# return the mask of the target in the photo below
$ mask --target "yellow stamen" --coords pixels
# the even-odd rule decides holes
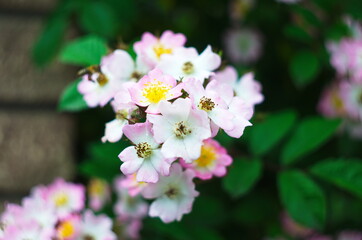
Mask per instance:
[[[103,194],[105,192],[105,188],[106,184],[104,181],[97,179],[92,179],[89,184],[88,191],[89,189],[89,194],[92,196],[97,196]]]
[[[59,193],[55,198],[54,200],[55,202],[56,207],[61,207],[66,205],[69,201],[69,200],[68,196],[64,193]]]
[[[210,111],[215,107],[215,103],[210,99],[212,98],[208,98],[204,96],[200,99],[200,101],[198,105],[198,107],[202,110],[209,112]]]
[[[157,82],[148,83],[143,90],[143,92],[142,93],[145,98],[147,98],[150,103],[157,103],[162,100],[166,100],[168,91],[172,88],[171,87],[170,85],[167,85],[159,81],[155,81]]]
[[[331,98],[330,102],[331,100],[332,105],[338,113],[339,112],[343,112],[344,110],[344,105],[342,100],[339,95],[336,91],[336,90],[332,92]]]
[[[160,43],[156,44],[153,48],[153,49],[158,59],[162,56],[160,55],[167,54],[172,54],[172,49],[170,48],[165,48],[163,44]]]
[[[194,162],[198,168],[199,167],[204,168],[213,165],[217,157],[217,154],[212,146],[204,145],[203,145],[201,149],[201,153],[200,157],[196,160]]]
[[[58,228],[58,234],[60,239],[66,239],[72,237],[72,236],[75,232],[74,226],[73,225],[71,221],[65,221],[61,223]]]

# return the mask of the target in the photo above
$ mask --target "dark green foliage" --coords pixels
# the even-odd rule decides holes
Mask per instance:
[[[281,172],[278,177],[279,194],[283,204],[292,218],[299,223],[314,229],[322,230],[325,224],[326,216],[326,199],[324,194],[320,187],[313,182],[308,176],[299,171],[293,170]]]
[[[232,167],[230,167],[228,175],[223,179],[223,185],[225,190],[233,197],[238,197],[243,195],[247,193],[254,185],[259,178],[261,174],[262,170],[262,165],[259,159],[234,159]]]
[[[106,44],[104,40],[96,36],[88,36],[81,38],[74,41],[65,46],[60,55],[60,60],[65,63],[84,66],[88,66],[100,63],[101,57],[105,55],[107,51]]]
[[[58,110],[63,111],[71,111],[69,112],[83,110],[88,108],[88,104],[84,101],[83,96],[79,92],[77,88],[78,85],[80,81],[80,79],[77,80],[69,84],[64,90],[60,98],[58,106]]]
[[[290,164],[295,162],[303,156],[311,152],[317,148],[326,141],[333,135],[340,124],[340,120],[330,120],[324,119],[320,117],[309,117],[311,118],[304,119],[296,128],[291,138],[287,143],[283,149],[281,161],[285,164]]]
[[[101,178],[110,182],[114,179],[114,177],[120,175],[120,161],[118,158],[118,154],[129,145],[127,142],[122,141],[119,143],[102,143],[100,142],[91,144],[88,149],[88,158],[81,163],[80,168],[80,172],[85,175],[89,177],[96,177]]]
[[[290,110],[286,110],[278,113],[273,114],[267,117],[263,122],[259,122],[250,128],[250,146],[251,152],[257,155],[262,155],[266,153],[276,146],[281,139],[290,131],[294,124],[296,119],[296,113]]]
[[[362,161],[359,159],[329,159],[324,161],[319,162],[311,168],[311,172],[320,178],[337,186],[347,191],[349,191],[362,199]]]

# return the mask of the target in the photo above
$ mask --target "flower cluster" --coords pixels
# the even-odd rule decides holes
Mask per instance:
[[[83,71],[83,78],[77,87],[90,107],[103,106],[110,102],[115,113],[115,119],[107,123],[102,141],[117,142],[124,136],[134,144],[120,152],[119,157],[122,162],[121,171],[127,177],[117,181],[118,195],[136,197],[140,194],[147,199],[154,199],[148,211],[150,216],[158,216],[165,222],[180,220],[183,214],[190,212],[194,198],[198,195],[192,178],[209,179],[213,176],[221,177],[226,174],[226,167],[232,163],[232,159],[218,142],[212,139],[222,130],[231,137],[240,138],[246,126],[251,126],[250,120],[253,114],[255,105],[262,102],[261,86],[254,78],[253,73],[247,73],[239,79],[236,70],[229,66],[220,71],[221,59],[209,46],[200,54],[195,48],[185,47],[186,37],[182,34],[177,34],[166,30],[159,38],[149,33],[144,33],[140,41],[136,42],[133,47],[137,55],[134,60],[125,50],[119,49],[102,58],[100,66],[92,66]],[[128,214],[125,200],[116,205],[119,215],[132,215],[130,222],[135,222],[143,216],[146,207],[140,203]]]
[[[21,240],[25,239],[34,240],[47,240],[51,239],[60,240],[82,240],[86,239],[101,240],[117,240],[116,234],[111,231],[112,227],[112,221],[106,215],[100,215],[96,216],[91,210],[85,208],[85,188],[81,185],[66,182],[62,179],[58,179],[48,186],[38,186],[33,189],[30,196],[23,199],[21,205],[12,204],[8,204],[5,211],[1,216],[0,221],[1,225],[0,232],[0,239],[7,240]]]
[[[320,112],[325,116],[331,118],[339,117],[345,120],[345,126],[352,136],[359,138],[362,138],[362,57],[362,28],[359,24],[348,19],[347,22],[352,32],[352,36],[343,38],[338,42],[331,42],[327,44],[327,46],[331,55],[331,64],[335,69],[337,73],[337,80],[328,86],[323,93],[318,107]]]

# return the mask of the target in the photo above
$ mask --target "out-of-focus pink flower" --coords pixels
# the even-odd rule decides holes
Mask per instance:
[[[37,221],[27,221],[29,222],[24,222],[20,224],[16,224],[7,226],[3,234],[2,240],[22,240],[26,239],[37,240],[47,240],[51,239],[53,233],[52,232],[44,231],[43,230],[40,225],[35,222]]]
[[[128,125],[123,128],[124,134],[136,145],[128,147],[122,151],[119,155],[120,160],[124,163],[121,166],[121,170],[125,175],[129,175],[137,172],[137,181],[146,182],[157,182],[159,178],[159,174],[162,175],[168,175],[169,171],[170,165],[175,159],[174,157],[170,157],[166,158],[161,152],[159,144],[154,140],[151,127],[153,126],[148,121],[144,123],[139,123],[132,125]]]
[[[338,42],[327,42],[327,49],[329,50],[331,57],[330,61],[332,66],[336,69],[338,75],[343,78],[348,78],[353,81],[357,83],[362,83],[362,39],[359,33],[354,33],[358,36],[354,37],[347,37],[343,38]]]
[[[213,174],[214,176],[221,177],[226,174],[226,167],[232,163],[232,159],[227,153],[226,149],[223,147],[216,141],[212,139],[208,139],[203,141],[203,145],[201,149],[201,154],[199,158],[192,162],[193,163],[188,164],[181,160],[181,165],[189,169],[193,170],[196,176],[197,177],[204,180],[211,179]]]
[[[81,220],[79,215],[71,215],[61,220],[63,221],[60,221],[56,229],[56,236],[58,239],[65,240],[73,240],[78,239],[80,232]]]
[[[147,107],[146,113],[158,114],[158,109],[159,103],[164,100],[170,100],[179,97],[181,94],[182,84],[177,85],[176,80],[172,76],[168,75],[164,75],[162,71],[156,68],[143,77],[140,81],[131,88],[130,87],[130,91],[133,102],[142,107]]]
[[[141,219],[145,217],[147,213],[148,209],[148,204],[139,196],[137,196],[133,197],[129,195],[127,190],[123,189],[119,189],[118,192],[118,199],[114,207],[114,210],[118,218],[122,221],[126,221],[136,219]]]
[[[53,205],[57,216],[63,218],[67,216],[71,213],[80,211],[84,208],[85,196],[85,190],[83,185],[70,183],[66,182],[61,178],[55,180],[52,184],[46,187],[42,187],[36,188],[33,192],[33,197],[42,197],[45,202],[48,202]]]
[[[148,209],[148,204],[139,196],[131,196],[126,188],[123,187],[125,179],[124,175],[115,179],[114,183],[114,187],[117,194],[117,202],[114,208],[115,211],[119,220],[123,222],[129,222],[129,223],[133,220],[137,219],[139,220],[145,217],[147,213]],[[144,185],[147,186],[147,184]]]
[[[105,215],[101,215],[95,216],[91,210],[86,210],[83,214],[80,229],[80,235],[78,239],[85,239],[106,240],[117,240],[117,236],[116,235],[112,230],[112,224],[113,226],[111,219]]]
[[[330,118],[339,117],[344,117],[346,116],[346,112],[344,100],[342,99],[341,92],[341,86],[342,86],[341,82],[334,82],[334,83],[326,87],[323,92],[320,101],[318,105],[318,110],[325,116]]]
[[[161,177],[159,182],[155,183],[148,184],[144,189],[142,193],[145,198],[152,199],[157,199],[152,202],[150,207],[149,214],[152,217],[160,217],[162,221],[166,223],[171,222],[176,220],[180,221],[183,215],[191,211],[194,199],[199,194],[195,189],[195,184],[193,183],[194,173],[190,170],[182,171],[182,167],[177,163],[171,165],[170,176],[165,177]]]
[[[110,200],[110,190],[109,186],[107,182],[101,179],[91,179],[89,183],[88,188],[89,204],[92,209],[96,211],[100,210],[104,205],[106,203]]]
[[[180,98],[172,103],[164,101],[160,103],[159,108],[161,115],[154,115],[148,114],[147,118],[153,125],[154,138],[159,143],[163,143],[161,150],[162,154],[167,158],[172,158],[181,157],[188,163],[200,156],[201,151],[202,141],[211,137],[210,122],[205,111],[197,109],[192,109],[192,104],[190,99],[184,99]]]
[[[294,238],[306,238],[315,232],[314,230],[303,226],[296,222],[285,212],[284,211],[281,215],[281,218],[282,226],[285,232],[290,236]]]
[[[225,52],[227,57],[229,58],[231,62],[236,63],[250,64],[258,60],[261,54],[262,50],[262,42],[260,34],[254,30],[244,28],[246,29],[229,29],[224,35],[223,39]]]
[[[362,232],[352,231],[344,231],[342,232],[338,235],[337,240],[361,240],[362,238]]]
[[[141,62],[146,65],[151,69],[155,67],[160,60],[166,55],[170,55],[174,54],[175,50],[179,49],[183,47],[186,41],[186,37],[182,34],[178,33],[174,33],[168,30],[163,32],[160,38],[159,38],[148,32],[144,33],[142,36],[141,41],[136,42],[134,45],[134,49],[138,56]]]
[[[166,74],[170,75],[177,79],[190,78],[195,78],[203,83],[206,78],[208,78],[214,74],[213,71],[219,67],[221,63],[221,59],[220,56],[212,51],[211,46],[209,46],[199,55],[196,49],[192,48],[182,49],[175,51],[175,54],[169,56],[165,56],[162,60],[157,66],[160,69]]]
[[[341,97],[343,101],[346,112],[349,117],[350,118],[357,121],[362,121],[362,85],[361,83],[357,83],[345,81],[342,81],[339,86],[340,86],[340,91]]]
[[[135,239],[139,239],[140,229],[141,231],[142,225],[142,221],[138,219],[134,219],[125,223],[125,236],[126,238]]]
[[[118,187],[121,188],[127,189],[130,196],[133,197],[137,196],[147,184],[146,182],[141,182],[137,181],[136,174],[132,174],[121,178],[115,183],[120,186]]]

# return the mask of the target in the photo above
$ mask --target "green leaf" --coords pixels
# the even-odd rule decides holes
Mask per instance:
[[[58,17],[49,21],[47,25],[36,42],[32,50],[32,57],[35,63],[39,66],[44,66],[50,62],[57,54],[61,47],[63,40],[68,24],[68,19],[65,17]]]
[[[158,218],[146,218],[144,222],[144,229],[147,230],[152,231],[153,235],[156,233],[159,234],[157,235],[161,234],[168,237],[164,239],[171,239],[178,240],[193,239],[190,234],[187,226],[185,226],[184,222],[173,222],[166,224],[163,222]],[[154,236],[151,238],[154,239]]]
[[[342,20],[328,27],[326,31],[326,38],[330,40],[337,41],[341,40],[340,39],[349,35],[351,35],[351,30]]]
[[[60,98],[58,106],[58,110],[63,111],[68,111],[72,112],[76,111],[80,111],[88,108],[88,104],[84,101],[83,96],[79,92],[77,88],[78,84],[81,80],[82,79],[78,79],[67,86],[64,90]]]
[[[252,152],[256,155],[262,155],[268,152],[289,132],[291,128],[294,124],[297,117],[297,114],[293,111],[287,110],[268,116],[264,121],[257,124],[250,129],[250,148]]]
[[[85,175],[89,177],[96,177],[101,178],[110,182],[117,176],[120,174],[120,167],[121,163],[117,155],[124,150],[129,144],[123,140],[118,143],[95,143],[90,145],[87,151],[89,156],[86,160],[81,163],[80,168],[80,172]]]
[[[282,203],[287,210],[290,216],[297,222],[307,227],[310,227],[314,229],[322,230],[324,226],[326,218],[326,199],[324,194],[320,188],[307,176],[303,173],[295,170],[281,172],[278,177],[278,181],[279,193]]]
[[[312,173],[320,178],[354,194],[362,199],[362,164],[361,160],[357,159],[330,159],[318,163],[311,168],[311,173]]]
[[[307,51],[299,51],[292,59],[289,67],[290,73],[291,75],[295,85],[298,87],[303,87],[313,81],[317,75],[319,71],[320,67],[320,63],[317,57],[313,52]]]
[[[229,172],[223,179],[223,186],[226,191],[233,197],[239,197],[247,193],[255,184],[261,175],[262,169],[262,162],[258,159],[251,159],[253,160],[245,159],[235,159],[232,166],[230,167]]]
[[[61,53],[60,58],[61,62],[77,65],[87,66],[97,64],[99,64],[102,56],[104,56],[107,52],[107,48],[106,44],[104,40],[98,37],[94,36],[85,36],[87,37],[80,38],[70,43],[65,47]]]
[[[307,43],[311,42],[313,40],[311,36],[302,28],[298,26],[294,25],[287,25],[284,29],[284,35],[289,38],[300,42]]]
[[[313,11],[312,11],[307,8],[303,7],[300,5],[294,5],[292,9],[303,19],[313,27],[320,27],[322,24],[320,20]]]
[[[116,15],[115,9],[105,2],[99,1],[92,1],[86,4],[80,13],[79,20],[81,26],[87,31],[92,34],[98,35],[102,37],[109,38],[115,37],[119,28],[121,22],[117,17],[117,13]]]
[[[283,149],[281,158],[284,164],[290,164],[295,162],[301,157],[311,152],[320,146],[332,136],[340,125],[340,120],[336,119],[326,119],[319,117],[311,117],[302,121],[297,127],[291,138],[287,143]]]

